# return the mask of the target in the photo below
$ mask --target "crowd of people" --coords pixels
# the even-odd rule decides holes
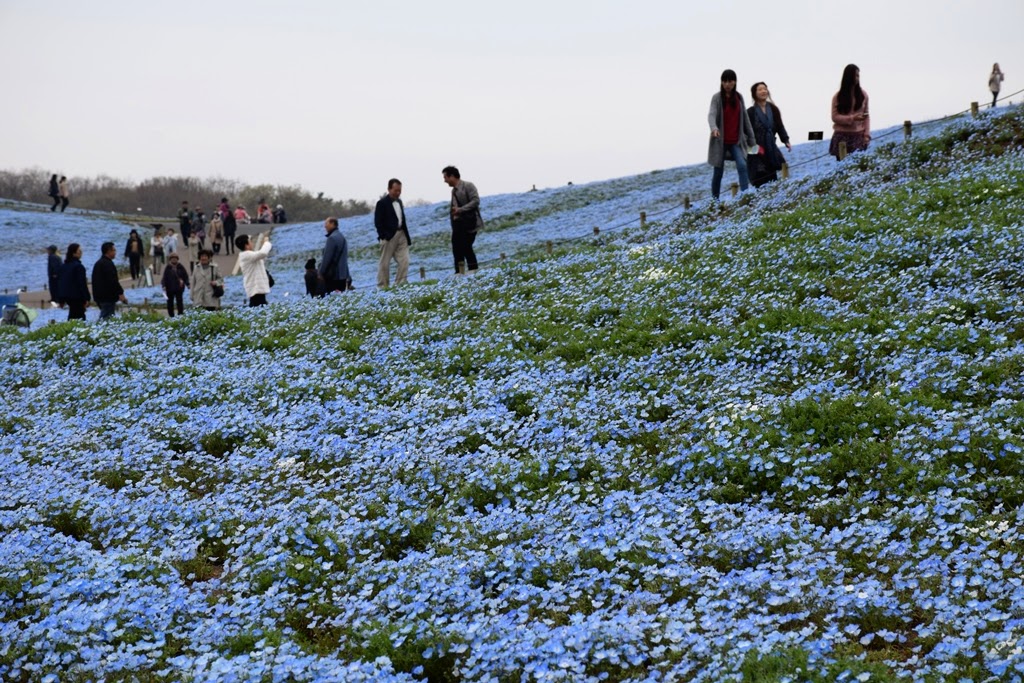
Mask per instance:
[[[777,179],[777,172],[782,169],[785,159],[778,147],[777,138],[791,151],[790,139],[783,122],[780,109],[772,100],[768,86],[762,81],[753,84],[750,88],[752,103],[748,109],[737,89],[737,74],[731,69],[725,69],[721,76],[720,90],[712,96],[708,119],[711,134],[707,162],[713,167],[712,197],[719,200],[725,160],[732,160],[736,166],[740,190],[745,192],[752,183],[755,188]],[[841,145],[850,153],[867,149],[871,139],[868,95],[860,85],[860,70],[855,64],[845,66],[839,89],[832,98],[831,115],[833,130],[829,151],[839,160],[842,156]]]
[[[162,265],[161,287],[167,298],[168,316],[184,313],[184,291],[189,288],[194,306],[209,310],[218,309],[225,285],[212,257],[237,252],[248,306],[264,306],[274,282],[265,265],[272,248],[269,238],[256,250],[248,234],[237,235],[237,225],[253,222],[242,203],[232,208],[224,196],[208,222],[202,208],[191,209],[186,199],[177,214],[182,242],[188,253],[188,268],[181,261],[178,239],[173,228],[156,230],[149,248],[154,273]],[[748,108],[737,88],[737,74],[731,69],[722,71],[719,91],[712,96],[708,114],[710,133],[708,162],[712,167],[712,197],[719,200],[725,161],[735,162],[741,192],[776,180],[785,160],[778,143],[793,150],[781,113],[763,80],[750,86],[751,104]],[[79,244],[70,243],[62,263],[53,244],[49,247],[48,276],[54,302],[69,309],[68,319],[83,319],[90,300],[98,303],[101,319],[113,316],[117,301],[126,302],[113,260],[117,254],[113,243],[105,242],[93,268],[91,296]],[[395,262],[395,285],[407,284],[411,238],[401,197],[403,183],[391,177],[373,213],[380,251],[376,285],[383,289],[391,286],[391,263]],[[871,142],[869,96],[860,84],[860,69],[854,64],[847,64],[831,104],[832,136],[828,152],[840,160],[844,154],[866,150]],[[456,273],[474,273],[479,267],[473,247],[478,231],[484,226],[477,187],[462,178],[456,166],[444,166],[441,179],[451,188],[450,213],[452,255]],[[304,276],[307,295],[318,297],[354,289],[348,265],[348,245],[335,217],[324,221],[325,242],[319,266],[314,258],[307,261]],[[145,245],[137,230],[131,230],[125,248],[132,280],[141,277]],[[50,180],[51,211],[65,210],[69,202],[67,178],[53,173]],[[257,208],[256,224],[285,224],[287,216],[281,204],[272,209],[262,197]],[[995,107],[1005,76],[996,62],[988,81]]]

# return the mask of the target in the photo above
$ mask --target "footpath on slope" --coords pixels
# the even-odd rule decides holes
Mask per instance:
[[[19,303],[30,308],[42,309],[51,307],[52,297],[48,289],[18,292]],[[213,260],[223,277],[236,274],[237,258],[237,251],[229,255],[223,253],[215,254]],[[127,276],[120,279],[122,287],[127,291],[132,289],[151,286],[145,281],[145,269],[152,266],[152,257],[146,256],[143,260],[144,276],[137,281]],[[248,234],[259,243],[257,236],[262,233],[266,233],[274,226],[263,224],[238,224],[237,234]],[[163,311],[165,300],[161,295],[151,301],[143,302],[142,306],[156,306],[155,311]],[[157,225],[164,225],[160,223],[140,223],[131,225],[141,232],[145,230],[155,231]],[[153,286],[159,287],[162,271],[152,273]],[[167,219],[166,224],[176,225],[177,219]],[[88,273],[91,273],[91,264],[84,262]],[[118,259],[122,259],[124,255],[119,252]],[[90,281],[90,292],[92,286]]]

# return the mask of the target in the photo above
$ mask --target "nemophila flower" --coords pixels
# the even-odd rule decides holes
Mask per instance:
[[[1019,278],[1021,155],[986,158],[954,142],[957,163],[907,170],[906,157],[883,145],[862,159],[887,181],[852,164],[801,175],[729,206],[726,218],[699,209],[679,218],[607,231],[603,245],[580,244],[560,255],[507,263],[472,279],[177,319],[158,326],[120,321],[101,327],[55,328],[0,346],[0,359],[16,372],[0,424],[0,613],[0,665],[34,678],[71,671],[96,679],[127,671],[194,680],[421,680],[430,674],[468,679],[737,680],[744,663],[803,652],[819,678],[863,676],[867,658],[899,677],[1004,676],[1021,666],[1019,465],[1020,329],[1024,319],[1013,289]],[[493,199],[494,217],[519,213],[529,219],[495,232],[493,246],[529,250],[543,240],[592,233],[590,222],[631,219],[637,203],[666,201],[667,191],[623,182]],[[295,225],[274,240],[282,267],[320,249],[322,230]],[[425,257],[447,271],[445,212],[424,206]],[[346,225],[357,256],[370,263],[374,236],[365,217]]]

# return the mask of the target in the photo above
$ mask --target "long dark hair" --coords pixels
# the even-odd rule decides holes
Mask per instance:
[[[856,79],[860,69],[854,64],[848,64],[845,68],[842,76],[841,85],[838,94],[838,111],[842,114],[848,114],[855,110],[859,110],[862,106],[864,101],[864,93]]]
[[[731,92],[732,93],[727,93],[724,88],[720,84],[720,96],[723,102],[739,95],[735,86]],[[736,73],[731,69],[725,69],[722,73],[721,80],[722,82],[729,81],[737,81]]]
[[[67,249],[65,257],[65,262],[69,262],[75,258],[73,255],[80,249],[80,243],[70,243]]]

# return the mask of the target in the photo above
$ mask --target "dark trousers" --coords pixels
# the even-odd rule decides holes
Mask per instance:
[[[128,256],[129,260],[131,277],[133,280],[138,279],[141,273],[141,254],[137,253],[130,253]]]
[[[253,295],[249,300],[249,307],[256,307],[260,306],[267,305],[266,293]]]
[[[476,232],[468,232],[453,228],[452,235],[452,249],[454,260],[455,273],[460,273],[460,264],[465,261],[467,271],[475,271],[478,267],[477,259],[473,249],[473,245],[476,237]]]
[[[69,198],[67,197],[61,197],[61,212],[63,213],[64,211],[67,207],[69,203]]]
[[[225,234],[225,254],[231,254],[236,252],[236,246],[234,242],[236,234],[231,234],[229,235]]]
[[[999,92],[994,92],[993,94],[993,98],[991,107],[993,108],[996,106],[999,94]]]
[[[66,303],[68,307],[68,320],[85,320],[86,316],[85,312],[86,308],[86,300],[67,300]]]
[[[56,195],[52,196],[54,202],[52,206],[51,207],[51,211],[55,211],[58,205],[60,205],[61,201],[61,197]]]
[[[345,292],[348,288],[348,282],[340,280],[322,280],[320,287],[319,296],[324,297],[334,292]]]
[[[101,320],[113,317],[116,311],[116,300],[111,302],[98,302],[99,312],[100,312],[99,317]]]
[[[184,310],[183,297],[183,292],[172,293],[167,293],[167,308],[169,317],[174,317],[175,314],[174,309],[176,303],[178,316],[179,315],[183,314]]]

